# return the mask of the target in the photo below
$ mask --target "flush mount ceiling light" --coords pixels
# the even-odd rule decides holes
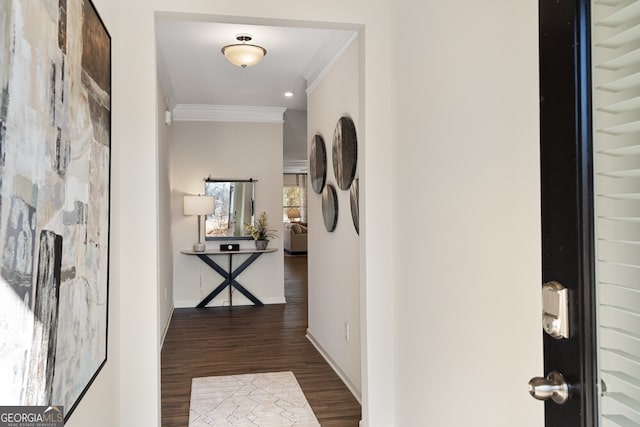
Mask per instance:
[[[248,34],[240,34],[235,37],[241,43],[237,44],[228,45],[222,48],[221,50],[227,60],[233,64],[244,68],[252,66],[260,62],[267,52],[263,47],[246,43],[253,38]]]

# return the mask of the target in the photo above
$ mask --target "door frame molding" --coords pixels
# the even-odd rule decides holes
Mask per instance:
[[[573,399],[561,406],[549,401],[545,403],[545,426],[589,427],[598,425],[596,345],[596,314],[593,168],[592,133],[590,0],[539,0],[540,109],[540,138],[543,283],[556,279],[570,290],[570,339],[557,340],[544,333],[544,360],[545,374],[552,371],[566,372],[575,371],[575,353],[579,354],[579,376],[566,375]]]

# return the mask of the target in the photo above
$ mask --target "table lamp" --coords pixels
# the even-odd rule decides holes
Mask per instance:
[[[214,197],[199,195],[185,195],[183,202],[183,214],[186,216],[193,215],[197,215],[198,221],[198,242],[193,245],[193,252],[204,252],[207,246],[202,242],[201,235],[201,215],[213,214],[215,209],[214,201]]]
[[[301,217],[300,210],[297,208],[291,208],[286,211],[287,216],[292,222],[299,221]]]

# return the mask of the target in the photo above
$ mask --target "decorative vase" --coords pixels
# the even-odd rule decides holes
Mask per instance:
[[[255,240],[255,245],[257,250],[265,250],[267,247],[269,241],[267,240]]]

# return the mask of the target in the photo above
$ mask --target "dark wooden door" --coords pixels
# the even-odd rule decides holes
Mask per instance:
[[[597,425],[595,346],[593,203],[591,128],[589,1],[581,0],[539,0],[541,169],[543,282],[557,281],[569,289],[570,337],[565,339],[556,339],[544,333],[544,376],[553,371],[563,373],[569,386],[569,400],[561,405],[549,400],[545,402],[545,426],[550,427],[591,427]]]

